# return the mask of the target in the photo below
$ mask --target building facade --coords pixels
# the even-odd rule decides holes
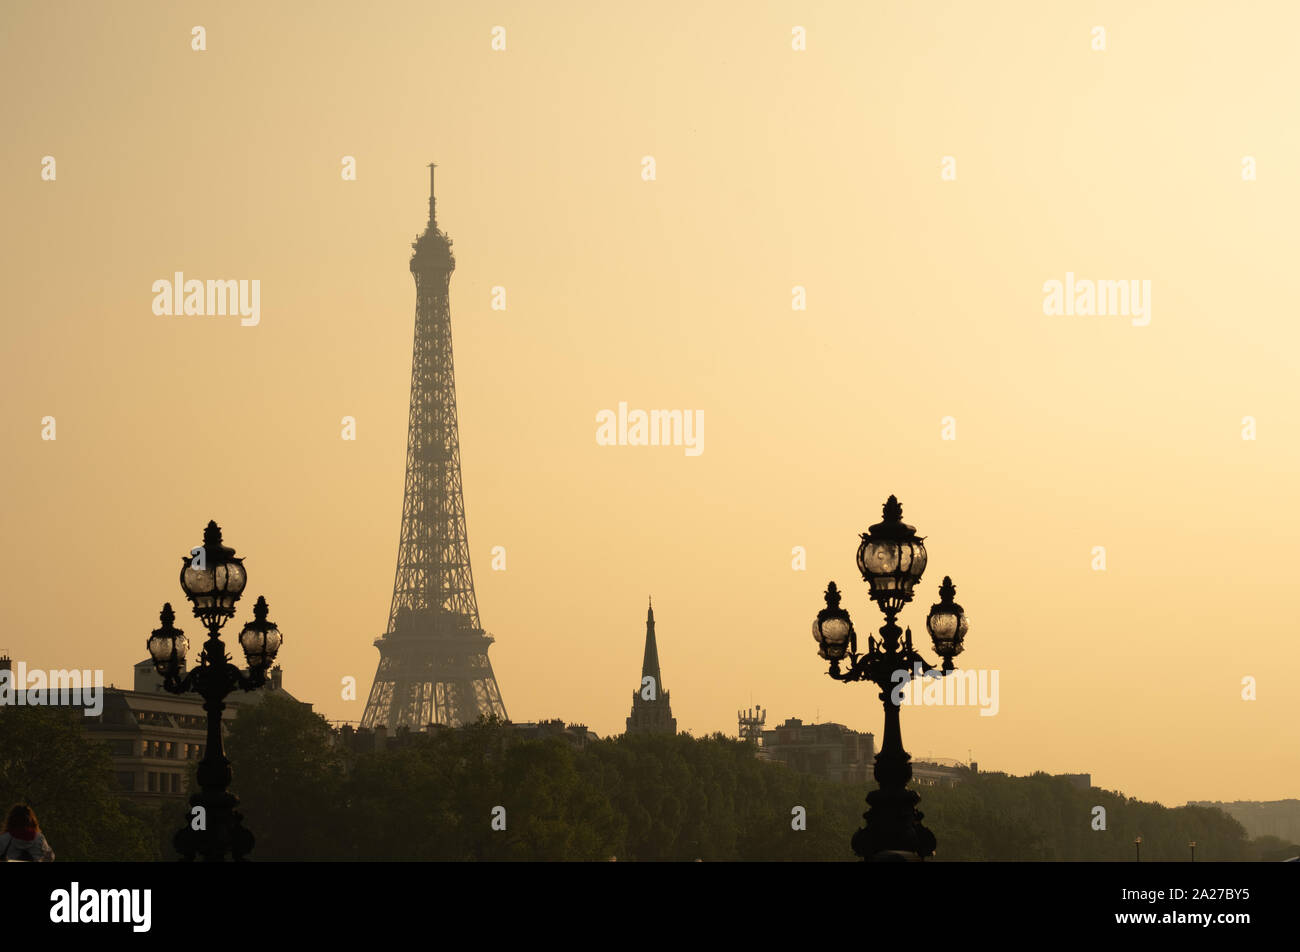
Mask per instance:
[[[560,718],[536,722],[508,723],[507,726],[522,740],[543,740],[553,737],[561,738],[576,749],[584,749],[588,744],[599,740],[599,736],[584,724],[576,723],[567,724]]]
[[[145,805],[181,800],[188,795],[189,766],[201,760],[205,753],[207,716],[198,694],[175,695],[166,691],[151,659],[135,664],[133,690],[105,687],[102,713],[85,719],[87,734],[108,745],[120,796]],[[242,708],[258,704],[266,693],[277,693],[292,698],[283,688],[281,667],[273,667],[263,688],[250,692],[235,691],[227,698],[223,718],[223,734]]]
[[[974,763],[967,764],[953,758],[923,758],[912,760],[913,785],[951,787],[966,781],[978,772],[978,765]]]
[[[871,733],[857,732],[837,723],[805,724],[798,718],[791,718],[772,729],[763,731],[761,753],[767,759],[783,763],[795,770],[836,781],[866,783],[872,776],[875,755],[874,738]]]

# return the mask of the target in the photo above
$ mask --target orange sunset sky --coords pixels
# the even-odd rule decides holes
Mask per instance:
[[[858,539],[893,492],[929,546],[929,569],[902,621],[917,633],[946,573],[972,620],[961,666],[999,671],[1000,710],[906,708],[902,736],[912,756],[974,757],[984,770],[1090,772],[1097,785],[1164,802],[1300,797],[1300,692],[1296,691],[1297,351],[1300,65],[1295,4],[950,2],[379,3],[5,3],[0,10],[0,271],[4,297],[0,370],[0,646],[33,668],[98,668],[123,686],[164,601],[179,605],[178,566],[215,518],[251,578],[234,631],[262,593],[284,634],[285,687],[330,719],[360,719],[391,600],[401,508],[414,308],[409,245],[427,219],[427,162],[438,162],[438,213],[458,259],[451,287],[465,500],[479,605],[509,717],[582,721],[602,735],[621,732],[639,679],[647,595],[653,595],[664,681],[682,730],[735,734],[738,707],[881,732],[875,691],[826,678],[808,629],[832,578],[863,633],[880,624],[853,562]],[[703,410],[705,451],[597,445],[595,415],[618,406]],[[261,320],[153,314],[151,284],[178,271],[195,278],[260,280]],[[1151,281],[1151,320],[1043,313],[1043,284],[1077,278]],[[357,418],[357,440],[340,439],[342,417]],[[506,571],[489,569],[496,545],[507,549]],[[357,701],[341,699],[344,677],[358,679]],[[342,180],[342,157],[356,157],[357,180]],[[806,287],[807,310],[792,310],[792,287]],[[57,440],[42,440],[42,417],[56,417]]]

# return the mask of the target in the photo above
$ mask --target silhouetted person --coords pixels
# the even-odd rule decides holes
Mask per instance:
[[[26,805],[16,804],[10,810],[5,823],[3,832],[0,832],[0,859],[11,861],[49,862],[55,860],[55,855],[40,830],[39,824],[33,811]]]

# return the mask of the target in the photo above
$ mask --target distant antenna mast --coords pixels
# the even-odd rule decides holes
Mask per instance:
[[[752,710],[738,711],[739,735],[741,740],[752,744],[756,747],[762,746],[762,728],[765,723],[766,713],[760,706],[755,706]]]

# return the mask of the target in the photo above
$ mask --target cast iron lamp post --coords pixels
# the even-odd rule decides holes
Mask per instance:
[[[819,645],[819,656],[830,661],[829,676],[842,682],[869,681],[879,687],[885,714],[883,741],[875,760],[874,776],[880,788],[867,794],[866,826],[853,835],[851,844],[856,855],[870,860],[923,859],[933,854],[937,840],[922,823],[923,814],[915,808],[920,796],[906,787],[912,776],[910,756],[902,746],[900,722],[901,686],[911,680],[916,666],[929,676],[944,676],[954,669],[952,658],[961,652],[969,622],[961,606],[954,602],[955,588],[947,576],[940,588],[941,601],[931,607],[926,623],[936,651],[943,660],[941,669],[929,664],[913,648],[910,627],[904,633],[895,622],[899,611],[912,600],[914,584],[921,578],[928,560],[922,537],[902,521],[902,507],[892,494],[883,507],[883,520],[862,534],[856,561],[872,598],[885,616],[885,623],[879,630],[881,641],[869,635],[867,652],[858,654],[857,636],[848,612],[840,607],[841,594],[832,580],[825,591],[826,607],[819,612],[813,625],[813,636]],[[841,662],[848,657],[849,670],[841,672]]]
[[[180,585],[193,606],[193,613],[209,631],[196,667],[186,672],[187,636],[173,625],[175,615],[169,602],[159,615],[163,625],[148,638],[148,649],[167,691],[178,694],[194,691],[203,698],[207,719],[207,745],[196,775],[201,790],[190,797],[191,821],[176,834],[172,842],[184,860],[224,861],[227,854],[240,861],[253,849],[254,837],[242,824],[242,815],[235,810],[239,799],[227,791],[232,778],[230,763],[224,754],[222,734],[223,701],[235,688],[250,691],[262,686],[283,639],[277,627],[267,620],[268,606],[260,595],[254,607],[254,620],[246,623],[238,638],[248,663],[247,676],[231,662],[219,632],[231,617],[248,579],[244,567],[232,548],[223,545],[219,526],[211,520],[204,531],[204,546],[183,559]]]

